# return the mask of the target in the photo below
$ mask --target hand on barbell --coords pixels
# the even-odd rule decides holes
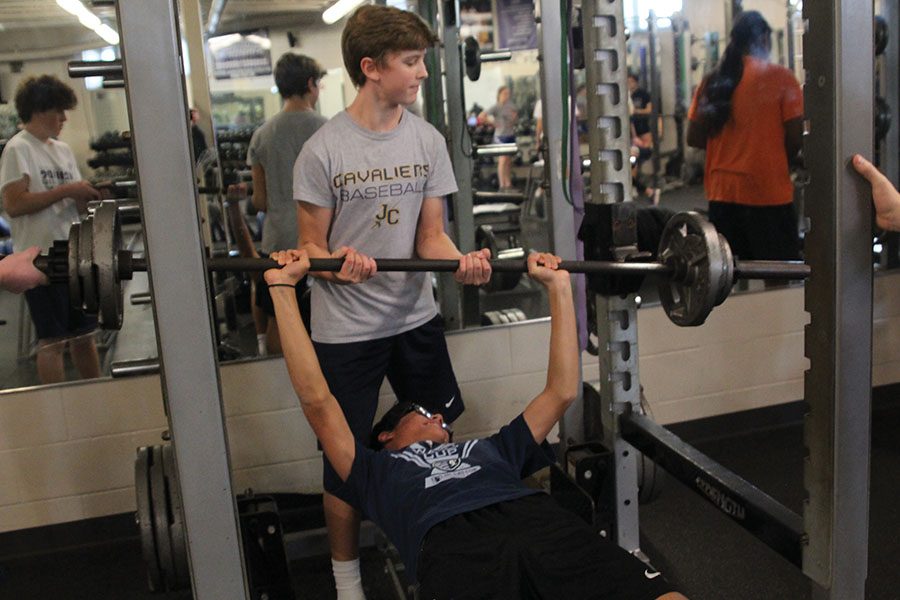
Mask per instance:
[[[277,284],[283,284],[296,285],[307,273],[311,265],[306,250],[291,249],[284,251],[277,251],[270,254],[270,258],[277,262],[282,268],[275,268],[265,271],[264,276],[265,280],[268,285]]]
[[[40,252],[40,248],[35,246],[20,252],[16,252],[4,258],[0,264],[0,288],[13,293],[22,293],[39,285],[48,284],[47,276],[34,266],[34,260]]]
[[[454,275],[456,282],[467,285],[482,285],[486,283],[490,280],[492,271],[490,263],[491,254],[489,249],[486,248],[468,253],[459,258],[459,267]]]
[[[366,281],[377,272],[377,266],[374,259],[357,251],[351,247],[343,246],[331,254],[331,258],[343,258],[344,260],[341,270],[335,273],[335,279],[340,283],[347,284],[360,283]]]
[[[528,272],[530,277],[546,287],[549,287],[557,283],[563,283],[569,286],[569,272],[557,269],[562,259],[560,257],[550,253],[546,253],[532,252],[527,259]]]
[[[889,179],[882,174],[874,165],[857,153],[852,160],[853,167],[870,183],[876,215],[877,227],[891,231],[900,231],[900,196]]]
[[[88,202],[101,199],[101,192],[86,181],[80,181],[72,182],[59,187],[63,188],[61,191],[68,197],[74,200],[80,212],[86,212]]]

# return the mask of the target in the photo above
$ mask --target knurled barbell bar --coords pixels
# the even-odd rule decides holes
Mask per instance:
[[[713,308],[725,301],[736,279],[763,279],[792,280],[808,278],[810,271],[807,265],[797,262],[769,261],[735,261],[726,240],[697,212],[675,214],[667,224],[661,237],[657,261],[638,262],[590,261],[562,261],[560,268],[575,273],[622,275],[656,275],[660,277],[659,288],[661,302],[669,318],[679,326],[692,326],[702,324]],[[71,225],[69,240],[55,242],[48,255],[38,256],[34,263],[53,282],[68,283],[71,306],[99,316],[103,329],[119,329],[122,324],[123,295],[120,281],[131,279],[134,272],[148,270],[147,260],[121,248],[121,227],[115,202],[103,202],[84,221]],[[375,258],[379,271],[411,271],[454,272],[458,267],[457,260],[393,259]],[[265,258],[209,258],[206,265],[210,271],[259,272],[278,267],[277,261]],[[528,272],[526,259],[491,260],[493,273]],[[310,271],[338,271],[343,263],[343,259],[311,259]]]

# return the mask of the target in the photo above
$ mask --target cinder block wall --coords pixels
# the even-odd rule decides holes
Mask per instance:
[[[136,446],[158,443],[166,426],[158,377],[145,377],[123,380],[108,380],[0,393],[0,532],[134,511],[133,459]],[[657,421],[665,424],[798,400],[803,395],[803,327],[807,320],[800,287],[769,292],[734,296],[717,308],[702,328],[684,329],[671,324],[658,306],[639,310],[640,376]],[[266,491],[320,491],[320,462],[314,438],[299,409],[280,358],[227,365],[221,371],[236,492],[249,487]],[[455,425],[459,436],[475,436],[493,431],[519,413],[544,384],[550,326],[547,319],[509,326],[450,334],[447,340],[468,409]],[[873,383],[877,385],[900,382],[900,274],[876,279]],[[583,356],[584,380],[596,381],[599,374],[595,357]],[[383,408],[393,401],[387,386],[381,397]]]

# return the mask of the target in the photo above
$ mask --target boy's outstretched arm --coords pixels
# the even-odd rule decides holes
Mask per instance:
[[[321,370],[314,348],[300,316],[294,287],[309,270],[309,259],[305,251],[298,249],[272,253],[271,257],[284,267],[266,271],[264,276],[272,298],[285,361],[293,387],[300,401],[302,410],[320,443],[327,458],[342,480],[346,480],[349,476],[355,455],[355,440],[338,402],[331,393]]]
[[[545,287],[549,298],[551,318],[551,332],[547,378],[545,389],[529,403],[524,412],[524,417],[536,442],[543,442],[546,437],[578,394],[580,379],[580,360],[573,298],[569,273],[557,269],[560,259],[552,254],[534,253],[528,257],[529,275]]]

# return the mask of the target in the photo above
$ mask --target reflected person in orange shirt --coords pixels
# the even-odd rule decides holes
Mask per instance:
[[[732,28],[730,40],[719,65],[698,87],[689,110],[688,145],[706,150],[704,185],[709,205],[709,219],[729,242],[736,257],[746,260],[798,260],[800,256],[797,216],[793,202],[793,184],[790,177],[790,165],[799,160],[803,130],[803,98],[800,86],[792,72],[768,61],[771,48],[771,28],[759,12],[749,11],[743,13]]]

